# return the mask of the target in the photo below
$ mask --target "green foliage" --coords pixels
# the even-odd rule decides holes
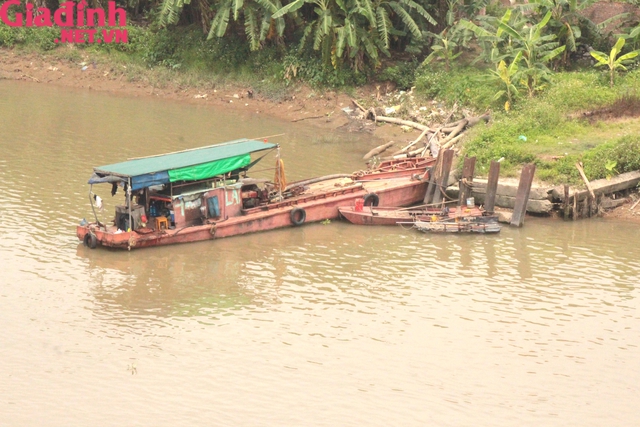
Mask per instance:
[[[387,67],[377,74],[376,79],[379,81],[390,81],[396,84],[397,89],[406,90],[410,88],[415,84],[416,78],[415,74],[418,64],[415,60],[413,61],[400,62],[395,65]]]
[[[521,53],[519,52],[508,67],[505,61],[501,60],[497,65],[495,70],[490,70],[490,79],[497,83],[501,89],[494,95],[494,99],[497,100],[506,97],[507,100],[504,107],[505,111],[509,111],[514,100],[518,95],[519,91],[515,83],[517,81],[519,74],[518,64],[520,61]]]
[[[445,69],[449,71],[454,60],[463,53],[459,49],[459,38],[456,31],[459,28],[461,32],[465,30],[459,27],[448,27],[438,34],[428,32],[435,39],[431,47],[432,52],[426,58],[422,64],[427,65],[436,60],[444,61]]]
[[[145,62],[152,66],[159,65],[166,66],[170,68],[179,68],[181,64],[179,58],[178,51],[181,46],[179,39],[174,33],[166,29],[160,29],[149,37],[142,42],[146,44],[143,51],[142,57]]]
[[[626,65],[632,62],[631,60],[638,56],[640,52],[638,50],[627,53],[621,56],[618,56],[622,51],[625,44],[625,39],[621,37],[617,41],[608,55],[602,52],[595,51],[591,51],[591,55],[595,58],[597,62],[594,66],[606,66],[609,68],[610,78],[610,86],[613,87],[614,83],[614,76],[617,69],[627,70]]]
[[[634,50],[640,47],[640,24],[637,25],[637,26],[631,29],[630,30],[628,34],[622,35],[620,36],[624,38]]]
[[[549,31],[556,36],[559,41],[560,45],[565,46],[567,52],[575,52],[582,33],[580,23],[587,19],[579,12],[596,2],[593,0],[588,0],[584,1],[576,0],[533,0],[528,3],[519,6],[522,11],[533,11],[539,19],[548,15],[550,16],[549,27]]]
[[[416,80],[415,84],[417,92],[427,97],[441,100],[445,100],[450,104],[457,103],[474,109],[478,111],[484,111],[492,105],[495,91],[494,88],[486,84],[485,72],[476,68],[455,68],[448,72],[444,70],[421,66],[416,71]]]
[[[289,14],[303,31],[300,41],[300,50],[310,41],[313,49],[319,53],[325,65],[339,68],[343,63],[358,71],[362,71],[366,61],[373,66],[379,65],[380,53],[388,56],[392,37],[407,37],[422,38],[422,29],[428,22],[435,26],[436,22],[423,6],[411,0],[294,0],[274,13],[270,18],[277,19]]]
[[[0,47],[13,47],[16,43],[16,37],[19,35],[17,29],[4,25],[0,25]]]
[[[516,43],[516,47],[513,51],[516,55],[521,54],[525,66],[522,71],[524,80],[524,84],[528,90],[529,96],[533,96],[535,92],[541,89],[541,82],[549,80],[551,72],[547,67],[548,63],[565,50],[565,46],[559,46],[559,43],[553,41],[557,38],[555,34],[544,35],[543,31],[550,19],[552,13],[549,11],[540,22],[529,27],[525,26],[519,31],[505,22],[500,22],[499,29],[505,32]]]
[[[55,39],[60,38],[60,32],[59,28],[49,27],[9,27],[2,24],[0,27],[0,46],[12,47],[18,45],[26,45],[35,47],[43,51],[48,51],[56,48]]]
[[[191,0],[163,0],[160,6],[158,21],[161,26],[165,26],[173,24],[177,24],[183,9],[185,5],[191,4]]]
[[[582,157],[585,173],[588,179],[592,180],[610,177],[614,167],[618,173],[622,173],[640,170],[640,136],[634,135],[621,138],[615,141],[603,144],[585,153]],[[613,168],[606,167],[613,164]]]
[[[299,55],[296,51],[292,51],[285,55],[281,63],[282,67],[278,74],[280,80],[284,80],[287,85],[296,80],[303,81],[315,88],[330,87],[336,88],[348,86],[359,86],[366,83],[367,75],[350,69],[344,68],[335,69],[331,66],[325,65],[321,59],[307,52]]]
[[[571,113],[608,107],[625,95],[640,79],[640,71],[636,70],[626,75],[616,87],[612,88],[594,71],[558,74],[554,85],[538,97],[524,100],[516,105],[509,114],[494,113],[491,126],[478,126],[470,131],[470,140],[465,144],[464,153],[478,156],[478,169],[487,172],[490,160],[497,160],[504,156],[501,170],[508,176],[522,163],[535,161],[537,168],[537,178],[554,182],[566,182],[579,183],[580,179],[574,163],[582,159],[589,179],[604,178],[613,172],[607,170],[607,161],[616,162],[614,169],[621,173],[640,166],[640,144],[634,135],[635,142],[620,146],[614,154],[609,153],[605,148],[616,144],[603,135],[598,125],[591,125],[585,120],[576,120]],[[552,156],[564,156],[559,160],[544,160]],[[520,140],[520,135],[526,136],[527,141]],[[583,152],[592,153],[581,158]]]

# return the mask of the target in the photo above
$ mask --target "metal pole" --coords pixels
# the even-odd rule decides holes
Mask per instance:
[[[282,179],[281,175],[280,158],[280,147],[278,144],[277,149],[277,166],[278,186],[278,201],[282,201]]]
[[[90,185],[89,198],[92,209],[96,222],[96,224],[100,225],[100,223],[96,214],[93,202],[92,193],[92,186],[93,184]]]
[[[127,200],[128,207],[129,221],[129,230],[126,231],[132,231],[133,229],[132,219],[131,204],[131,196],[132,192],[131,185],[131,178],[128,179]]]

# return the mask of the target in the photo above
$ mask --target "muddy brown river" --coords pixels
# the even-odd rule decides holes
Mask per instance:
[[[599,220],[567,222],[528,218],[523,229],[504,228],[498,236],[425,235],[403,228],[361,228],[336,221],[206,242],[130,251],[89,250],[76,241],[75,226],[83,217],[91,220],[87,182],[93,167],[135,157],[185,149],[245,137],[287,134],[269,141],[281,143],[288,180],[361,169],[361,155],[375,145],[367,136],[321,132],[303,123],[279,122],[263,117],[152,99],[137,99],[28,83],[0,81],[0,420],[0,426],[427,426],[640,426],[640,293],[637,288],[640,277],[640,228],[636,224]],[[107,187],[93,187],[106,200],[102,220],[109,218],[121,195],[112,198]],[[255,168],[273,167],[272,156]]]

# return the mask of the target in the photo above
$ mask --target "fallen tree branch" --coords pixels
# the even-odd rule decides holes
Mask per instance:
[[[355,99],[351,99],[352,103],[359,109],[363,112],[366,112],[366,109],[359,104]]]
[[[464,134],[463,132],[462,134],[450,139],[446,144],[442,145],[441,149],[446,149],[450,147],[461,138],[465,135]]]
[[[459,124],[465,121],[467,122],[465,126],[468,128],[470,128],[476,125],[481,121],[488,122],[492,116],[488,113],[483,114],[483,115],[466,119],[462,119],[456,122],[445,125],[442,130],[443,132],[447,133],[451,132],[459,126]]]
[[[390,123],[412,127],[418,129],[422,131],[431,129],[427,126],[411,121],[400,119],[384,116],[377,116],[377,121],[382,122]]]
[[[315,119],[325,117],[325,115],[318,115],[316,116],[305,117],[301,118],[292,120],[292,122],[296,122],[305,120],[310,119]]]
[[[484,114],[476,117],[472,117],[468,119],[467,118],[467,123],[466,128],[470,128],[476,125],[482,121],[486,123],[490,120],[491,116],[488,112]]]
[[[456,128],[455,128],[451,131],[447,137],[440,142],[441,148],[441,149],[449,146],[447,143],[454,139],[465,127],[467,124],[467,120],[463,119]]]
[[[385,151],[392,146],[393,146],[394,142],[392,141],[390,142],[385,144],[379,145],[381,146],[376,147],[363,156],[363,160],[367,160],[372,157]]]
[[[406,152],[406,151],[421,140],[430,130],[428,127],[427,129],[423,130],[421,134],[413,141],[405,147],[400,150],[399,151],[399,152],[393,154],[398,154]]]

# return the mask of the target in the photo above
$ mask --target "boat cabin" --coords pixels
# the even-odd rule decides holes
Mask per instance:
[[[266,155],[252,161],[251,153],[276,150],[279,164],[279,145],[263,141],[242,139],[221,144],[157,156],[133,159],[123,162],[94,168],[94,173],[90,179],[90,199],[96,222],[99,223],[95,210],[96,197],[92,190],[93,184],[108,183],[112,185],[112,196],[121,188],[125,192],[125,203],[116,207],[113,225],[105,228],[110,232],[151,231],[177,229],[242,215],[243,211],[267,203],[272,197],[277,196],[283,186],[258,179],[246,178],[246,172]],[[284,176],[281,180],[276,167],[276,181],[284,182]]]

